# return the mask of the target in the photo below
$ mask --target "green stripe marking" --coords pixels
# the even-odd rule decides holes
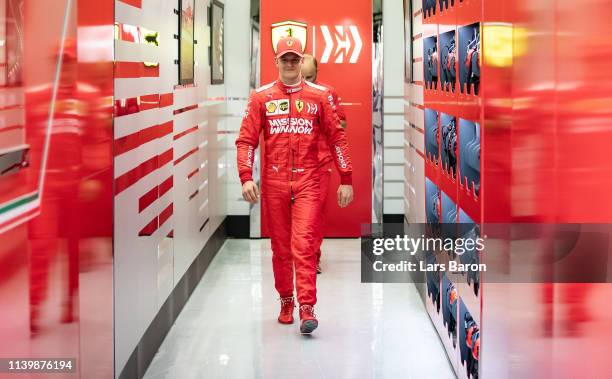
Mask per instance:
[[[38,197],[38,193],[28,196],[9,204],[1,208],[0,209],[0,214],[8,212],[18,207],[31,202],[37,199]]]

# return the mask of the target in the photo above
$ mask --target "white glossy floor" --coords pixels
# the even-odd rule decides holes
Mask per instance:
[[[211,265],[172,328],[147,371],[145,378],[416,378],[455,378],[442,346],[425,310],[420,298],[412,284],[360,284],[359,240],[355,239],[325,240],[323,248],[323,274],[318,276],[318,303],[315,309],[319,320],[319,328],[309,337],[298,334],[298,324],[282,325],[276,322],[279,305],[273,284],[270,240],[228,240]]]

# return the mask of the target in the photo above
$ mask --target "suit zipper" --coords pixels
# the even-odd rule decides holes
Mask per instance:
[[[290,142],[290,147],[292,155],[291,172],[290,186],[291,204],[293,205],[295,201],[295,196],[293,190],[293,186],[295,166],[295,151],[293,147],[293,139],[290,134],[289,138]],[[291,115],[292,109],[291,110],[292,98],[292,94],[289,94],[288,114],[287,125],[290,126]]]

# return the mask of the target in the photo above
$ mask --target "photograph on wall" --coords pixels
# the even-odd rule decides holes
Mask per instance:
[[[442,169],[445,173],[454,177],[456,176],[457,166],[457,138],[456,117],[441,112],[440,119],[441,149],[442,153]]]
[[[427,227],[426,231],[428,235],[434,237],[439,236],[441,232],[440,217],[441,206],[440,201],[440,189],[435,183],[428,178],[425,178],[425,199],[426,203],[425,206]]]
[[[220,84],[224,83],[224,5],[218,1],[214,0],[211,4],[211,84]]]
[[[455,224],[457,221],[457,206],[453,200],[443,191],[442,195],[441,222],[445,224]]]
[[[456,80],[456,45],[455,30],[440,34],[440,75],[441,89],[448,92],[455,92]]]
[[[430,180],[431,179],[426,178],[426,219],[427,223],[432,224],[440,224],[440,191],[436,184]]]
[[[426,273],[426,280],[427,296],[430,300],[433,307],[438,315],[440,311],[440,282],[441,272],[438,270],[428,270]],[[434,252],[427,251],[425,254],[425,261],[428,266],[430,265],[434,267],[437,262]]]
[[[455,284],[451,282],[446,274],[443,274],[441,284],[442,308],[443,324],[445,328],[447,338],[443,338],[443,342],[448,351],[452,346],[446,342],[450,341],[454,350],[457,345],[457,307],[458,293]]]
[[[459,150],[460,154],[460,181],[462,186],[468,193],[473,194],[475,198],[479,195],[480,185],[480,150],[481,146],[480,127],[478,123],[472,122],[464,119],[460,119],[459,136],[460,134],[460,146]]]
[[[462,298],[459,298],[459,336],[460,358],[460,366],[459,377],[462,378],[476,379],[480,376],[478,374],[480,341],[480,332],[478,322],[468,309]]]
[[[457,205],[443,190],[441,193],[441,212],[440,219],[442,224],[441,231],[441,236],[443,239],[450,238],[454,239],[458,237],[457,234],[456,221],[457,223]],[[454,259],[457,255],[452,251],[446,251],[450,259]]]
[[[438,65],[439,61],[438,56],[437,40],[437,36],[432,36],[424,39],[423,45],[424,53],[423,52],[424,60],[424,71],[425,87],[428,89],[437,89],[438,79]]]
[[[439,160],[438,125],[438,120],[439,116],[437,111],[427,108],[424,110],[425,124],[425,137],[426,159],[437,164]]]
[[[255,88],[259,87],[260,79],[259,60],[260,62],[259,54],[259,50],[260,36],[259,27],[257,24],[253,24],[252,28],[251,39],[250,74],[250,87]]]
[[[413,46],[412,37],[412,0],[404,0],[404,27],[405,41],[404,45],[405,55],[405,65],[404,78],[406,83],[412,83],[412,63],[413,55],[412,50]]]
[[[463,93],[478,95],[480,78],[480,23],[470,24],[459,28],[459,69],[460,91]]]
[[[439,0],[440,11],[443,12],[446,10],[450,9],[449,8],[454,6],[455,0]]]
[[[179,53],[179,85],[194,84],[194,0],[180,0],[180,10]]]
[[[461,224],[460,231],[461,229],[461,237],[465,239],[471,239],[475,240],[481,237],[480,229],[480,225],[474,223],[473,219],[467,215],[467,214],[463,209],[459,209],[459,221]],[[461,274],[465,277],[466,283],[471,289],[474,295],[478,297],[480,286],[480,280],[481,272],[473,270],[469,270]],[[459,256],[459,263],[467,265],[476,264],[480,264],[480,253],[473,247],[466,250],[466,252]]]
[[[422,0],[423,18],[425,19],[434,15],[435,15],[436,11],[436,4],[437,0]]]

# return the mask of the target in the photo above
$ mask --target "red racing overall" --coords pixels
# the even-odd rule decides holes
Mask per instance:
[[[352,166],[345,134],[337,116],[333,96],[323,87],[303,81],[294,86],[286,86],[279,80],[259,88],[251,95],[236,144],[239,175],[242,184],[251,180],[254,152],[259,143],[260,134],[263,128],[264,151],[261,194],[272,245],[275,286],[281,298],[293,296],[293,270],[295,265],[297,296],[300,305],[314,305],[316,301],[316,256],[315,247],[318,237],[318,224],[321,210],[319,178],[319,136],[323,133],[326,137],[328,146],[341,177],[341,184],[352,185]]]
[[[320,220],[317,227],[318,237],[317,241],[315,245],[315,249],[317,256],[317,262],[320,261],[321,253],[321,249],[320,249],[324,235],[325,227],[325,223],[327,211],[325,206],[327,198],[331,176],[331,170],[332,156],[327,146],[327,141],[324,135],[321,135],[319,142],[319,157],[320,185],[321,195],[320,199],[321,205]],[[331,93],[336,109],[336,113],[340,121],[346,121],[346,114],[340,102],[341,101],[334,88],[326,84],[318,83],[319,85],[324,87]]]

